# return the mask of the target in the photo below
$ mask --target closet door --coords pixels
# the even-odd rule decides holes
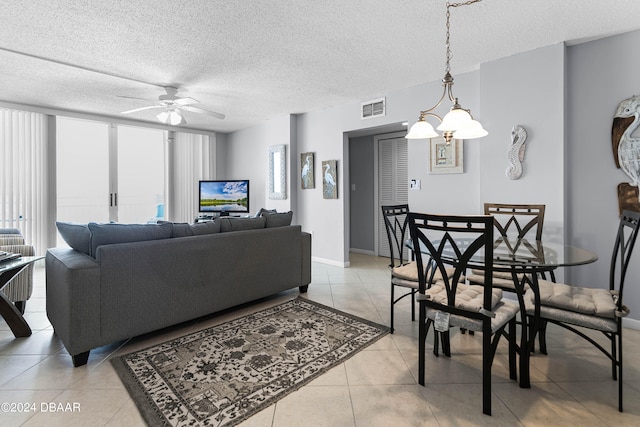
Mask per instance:
[[[378,215],[378,256],[390,256],[389,246],[383,217],[381,213],[381,206],[386,205],[404,204],[408,203],[408,143],[406,139],[401,137],[382,139],[378,139],[378,203],[377,207]]]

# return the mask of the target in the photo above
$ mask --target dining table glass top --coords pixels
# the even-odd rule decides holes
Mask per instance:
[[[565,266],[573,266],[591,263],[598,259],[597,254],[588,250],[558,243],[545,241],[530,241],[524,238],[506,238],[500,237],[494,241],[492,266],[494,270],[509,270],[514,267],[525,269],[547,270]],[[450,243],[445,242],[441,255],[442,261],[454,263],[457,261],[457,254]],[[473,268],[482,268],[485,264],[484,251],[480,250],[475,253],[468,265]],[[454,238],[455,243],[462,252],[471,243],[473,239],[459,238]],[[413,240],[407,240],[407,247],[413,251]],[[428,249],[421,244],[421,252],[429,254]],[[437,248],[442,244],[439,240],[431,243]]]

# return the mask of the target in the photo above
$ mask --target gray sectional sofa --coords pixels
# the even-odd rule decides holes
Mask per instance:
[[[46,297],[47,315],[56,333],[72,357],[75,366],[86,364],[91,349],[131,337],[157,330],[296,287],[305,293],[311,280],[311,236],[296,225],[291,226],[274,216],[257,218],[220,219],[213,222],[192,225],[168,223],[153,225],[92,224],[80,225],[59,223],[58,228],[71,248],[50,248],[46,255]]]

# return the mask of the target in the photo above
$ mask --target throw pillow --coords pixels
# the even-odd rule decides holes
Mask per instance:
[[[80,224],[65,222],[56,222],[56,226],[61,236],[68,245],[75,250],[91,256],[91,233],[87,225],[88,224]]]
[[[277,212],[276,209],[272,209],[270,210],[263,208],[262,208],[256,213],[255,217],[258,217],[263,216],[264,213],[275,213]]]
[[[250,218],[230,218],[226,217],[224,218],[218,218],[213,222],[219,222],[221,227],[220,232],[240,231],[247,230],[265,228],[266,219],[264,217]]]
[[[275,227],[287,226],[291,225],[293,212],[291,211],[285,213],[281,213],[263,214],[266,220],[266,228]]]
[[[105,224],[89,223],[88,227],[91,233],[91,251],[90,255],[95,257],[96,251],[99,246],[111,244],[164,239],[170,238],[174,227],[171,223],[157,224]]]

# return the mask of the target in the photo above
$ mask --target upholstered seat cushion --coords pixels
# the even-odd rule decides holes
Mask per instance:
[[[492,333],[500,328],[518,313],[519,309],[519,305],[509,301],[502,301],[502,290],[498,289],[492,289],[492,297],[491,312],[495,315],[491,319],[491,323]],[[483,303],[484,287],[477,285],[468,285],[462,283],[458,285],[455,306],[458,308],[474,312],[480,312],[483,307]],[[441,304],[447,304],[446,289],[443,282],[436,282],[425,294],[425,296],[419,295],[418,300],[425,298]],[[476,331],[482,331],[482,321],[468,318],[456,315],[451,315],[449,323],[451,327],[458,327]],[[439,310],[427,307],[427,317],[434,321],[436,314]]]
[[[607,289],[578,287],[544,280],[539,280],[541,306],[552,307],[593,316],[612,319],[616,317],[616,306],[611,292]],[[527,305],[527,313],[530,306],[533,311],[534,296],[532,291],[528,291],[525,295],[525,302]]]
[[[494,287],[498,287],[502,289],[515,291],[515,288],[512,276],[513,275],[509,272],[494,271],[492,275],[492,284]],[[473,284],[484,284],[484,271],[477,269],[472,269],[471,272],[472,274],[468,276],[469,282]],[[516,275],[520,281],[524,278],[524,274],[521,273]],[[525,286],[528,288],[528,285]]]
[[[483,306],[484,287],[479,285],[470,285],[463,283],[459,283],[457,287],[457,294],[455,300],[455,307],[474,312],[480,312]],[[447,298],[446,287],[443,281],[438,281],[429,288],[425,293],[428,299],[440,304],[447,304]],[[492,289],[492,295],[491,308],[495,307],[502,298],[502,289]]]
[[[404,286],[418,289],[418,271],[416,262],[413,261],[401,266],[394,267],[392,270],[392,283],[399,286]],[[437,270],[434,275],[433,280],[435,282],[442,280],[442,274]],[[454,268],[447,268],[446,270],[448,275],[450,276],[454,274]],[[462,276],[461,275],[460,282],[464,282],[466,277]],[[429,274],[426,280],[430,279]]]

